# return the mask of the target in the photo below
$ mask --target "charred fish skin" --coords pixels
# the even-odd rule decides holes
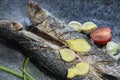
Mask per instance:
[[[79,33],[79,32],[73,30],[72,28],[65,24],[66,23],[58,19],[53,15],[49,12],[43,8],[37,3],[31,0],[32,1],[29,1],[28,7],[28,11],[29,17],[32,23],[34,24],[38,23],[37,25],[33,25],[32,32],[36,34],[36,35],[38,35],[42,37],[40,34],[43,34],[40,32],[43,32],[52,37],[56,39],[57,40],[64,42],[64,40],[69,39],[67,38],[71,36],[69,34],[73,33],[78,35],[72,36],[73,39],[78,38],[82,37],[81,38],[85,37],[84,35],[80,34]],[[37,20],[39,19],[43,21],[40,21],[42,22],[36,21],[36,17],[32,17],[34,16],[32,15],[37,16]],[[40,9],[36,9],[33,7],[35,6],[37,7]],[[34,13],[36,12],[40,12],[38,14]],[[35,31],[39,31],[36,33],[35,32]],[[44,19],[42,18],[40,17],[44,17]],[[33,5],[34,5],[34,6],[30,6]],[[67,35],[68,37],[66,37]],[[68,38],[70,39],[72,38]],[[34,11],[33,9],[34,8]],[[39,16],[40,15],[42,16]]]
[[[5,20],[1,20],[3,21],[0,21],[0,34],[1,32],[0,36],[1,36],[11,41],[12,41],[20,46],[21,49],[25,51],[27,55],[38,63],[38,65],[42,65],[49,70],[55,74],[62,76],[66,79],[67,71],[67,69],[73,66],[72,64],[74,63],[67,63],[62,60],[61,59],[58,49],[60,48],[60,46],[52,44],[53,43],[48,42],[42,38],[30,32],[23,30],[21,30],[17,29],[15,25],[13,27],[13,22]],[[94,75],[90,74],[89,74],[85,76],[78,76],[70,80],[103,80],[100,78],[97,79]],[[101,60],[102,60],[100,56],[98,54],[97,56],[93,55],[94,56],[90,55],[92,56],[80,57],[78,57],[82,59],[81,60],[85,61],[89,61],[90,64],[92,64],[91,60],[92,62],[93,60],[93,65],[95,65],[94,60],[95,62],[97,58]],[[102,69],[107,69],[107,74],[108,74],[108,71],[110,71],[114,72],[115,76],[119,77],[119,71],[116,71],[117,69],[113,70],[108,70],[107,68],[103,68],[102,66]],[[18,28],[23,26],[19,25],[21,23],[16,23]],[[9,23],[11,25],[4,25],[5,23]],[[106,71],[102,71],[105,73]],[[113,66],[112,66],[113,68],[115,67]],[[100,52],[99,50],[98,52]],[[101,68],[99,69],[101,70]],[[119,70],[119,67],[118,69]]]
[[[14,43],[18,46],[19,46],[20,49],[24,51],[27,56],[28,56],[37,63],[38,67],[42,65],[44,67],[56,75],[58,75],[64,78],[64,80],[68,80],[69,79],[65,76],[67,76],[67,71],[69,67],[70,69],[73,65],[73,63],[68,63],[61,59],[61,57],[59,53],[60,46],[56,45],[55,45],[32,33],[28,31],[20,29],[20,30],[16,28],[15,24],[14,26],[13,23],[13,21],[4,20],[0,21],[0,34],[1,32],[0,36],[8,40],[13,43]],[[83,77],[85,76],[78,76],[80,77],[76,77],[74,78],[78,80],[80,79],[84,79],[82,78],[86,79],[87,76]],[[21,24],[16,22],[17,28],[18,27],[22,28]],[[11,25],[4,25],[4,23],[8,23]],[[73,80],[75,79],[70,79]]]
[[[67,68],[71,67],[70,66],[70,65],[61,60],[60,61],[60,56],[57,50],[57,48],[53,48],[55,47],[55,45],[50,43],[39,37],[35,35],[30,32],[28,32],[24,30],[18,31],[15,29],[13,29],[13,27],[16,28],[13,25],[12,30],[10,25],[6,26],[1,25],[2,24],[5,22],[6,22],[6,20],[1,22],[0,23],[1,23],[0,26],[0,34],[1,32],[0,36],[5,38],[6,39],[11,41],[17,44],[17,46],[18,44],[20,48],[25,51],[26,54],[32,59],[38,62],[36,63],[44,66],[44,67],[48,69],[55,74],[63,76],[65,79],[65,77],[67,74]],[[28,36],[31,36],[35,38],[37,39],[30,39],[32,38]],[[48,42],[46,43],[44,45],[44,42]],[[7,21],[8,22],[12,24],[11,22]],[[51,45],[52,47],[50,47]]]
[[[49,14],[49,12],[48,12],[43,9],[42,12],[46,13],[47,14],[45,20],[42,21],[44,22],[37,24],[39,25],[35,25],[33,28],[33,31],[31,31],[37,35],[42,37],[42,36],[38,34],[42,34],[39,32],[42,31],[49,35],[49,36],[56,37],[54,38],[64,40],[69,39],[82,38],[86,38],[85,36],[80,34],[80,33],[72,31],[68,26],[56,19],[53,15]],[[99,65],[100,67],[96,67],[97,66],[99,66],[95,64],[97,64],[97,60],[94,60],[92,61],[96,63],[91,64],[93,65],[91,66],[95,66],[95,68],[100,71],[102,71],[99,73],[104,73],[113,75],[117,77],[120,77],[119,70],[120,69],[115,67],[118,67],[114,65],[117,64],[119,67],[119,63],[118,65],[117,61],[113,60],[110,56],[105,53],[107,52],[103,52],[102,49],[98,50],[96,49],[99,47],[95,47],[97,48],[94,48],[94,50],[89,52],[88,54],[94,53],[96,55],[92,55],[96,57],[96,59],[98,58],[98,65],[99,64],[99,63],[103,65]],[[106,65],[105,66],[104,61],[107,62],[111,61],[115,62],[110,64],[115,64],[113,65],[112,66],[108,64]],[[100,78],[96,79],[95,77],[95,79],[91,77],[92,80],[100,80]],[[32,11],[33,10],[29,11],[29,14],[33,13],[35,15],[37,15],[32,12]],[[29,6],[31,4],[34,4],[34,2],[29,2]],[[36,23],[34,21],[33,22],[31,18],[30,18],[32,23]],[[38,30],[38,31],[36,34],[34,30]],[[95,73],[94,75],[99,76],[97,77],[101,77]],[[89,62],[89,59],[84,60]],[[75,38],[74,36],[77,34],[77,35]],[[70,34],[73,33],[74,33],[74,35]],[[77,78],[74,79],[76,80],[79,78],[75,79]],[[90,79],[85,78],[88,80]],[[93,58],[95,57],[90,57]],[[109,67],[104,67],[107,66]],[[40,14],[42,14],[41,12]],[[94,44],[93,46],[95,46]],[[102,53],[102,57],[101,55]],[[113,69],[110,69],[111,68]],[[104,70],[105,69],[107,70]],[[112,73],[109,73],[110,72]]]
[[[46,22],[48,19],[46,14],[43,9],[44,8],[39,7],[41,6],[36,3],[32,1],[29,1],[28,11],[30,18],[30,19],[33,23],[33,25],[41,25],[39,23],[43,24],[42,25],[42,26],[46,26]],[[64,42],[62,41],[61,41],[54,36],[51,36],[46,32],[48,30],[49,32],[49,28],[48,27],[46,31],[40,30],[43,28],[46,29],[44,27],[40,28],[38,27],[36,27],[32,29],[32,32],[36,32],[34,33],[40,36],[42,36],[46,39],[47,38],[48,40],[48,38],[53,40],[50,41],[55,41],[56,44],[57,42],[57,44],[62,46],[63,44],[64,46]],[[49,36],[43,36],[47,34]],[[33,5],[33,3],[34,3],[34,4]]]
[[[73,63],[68,63],[62,60],[58,50],[60,47],[51,43],[48,42],[42,38],[30,32],[24,30],[20,30],[16,29],[16,27],[15,26],[11,27],[12,24],[13,23],[8,21],[7,22],[9,22],[11,25],[4,26],[3,24],[6,22],[6,19],[5,21],[0,21],[1,25],[0,23],[0,34],[1,32],[0,36],[1,36],[7,39],[8,40],[9,40],[18,45],[19,45],[20,48],[25,51],[25,52],[31,59],[35,60],[38,65],[39,66],[43,66],[47,69],[55,74],[61,76],[62,78],[63,76],[65,80],[67,80],[66,75],[67,77],[67,71],[69,67],[70,69],[73,65]],[[78,76],[70,80],[84,80],[89,79],[87,80],[91,79],[93,80],[97,79],[95,77],[87,76]],[[20,24],[19,26],[21,27]],[[82,59],[81,56],[80,58]]]
[[[59,50],[58,52],[59,46],[52,44],[32,33],[24,30],[18,31],[15,29],[11,29],[11,27],[2,26],[1,28],[0,26],[0,33],[3,35],[0,35],[1,36],[11,41],[12,41],[18,45],[19,45],[20,48],[25,51],[26,54],[31,58],[37,62],[37,64],[41,66],[41,65],[45,67],[47,69],[55,74],[59,75],[65,78],[65,80],[67,79],[66,77],[68,68],[72,67],[73,65],[73,63],[67,63],[62,60],[59,54]],[[86,77],[79,77],[81,76],[74,78],[76,79],[86,79]],[[12,28],[14,28],[13,26]],[[73,78],[72,80],[74,80]]]
[[[37,35],[41,37],[43,37],[42,34],[45,35],[43,34],[50,36],[51,36],[51,38],[55,39],[50,41],[52,42],[55,41],[57,42],[55,42],[56,44],[59,43],[58,45],[66,45],[65,42],[65,40],[71,37],[70,34],[74,32],[74,34],[76,34],[78,35],[72,36],[73,39],[83,37],[81,38],[85,37],[84,35],[80,34],[79,34],[80,33],[76,31],[72,31],[74,30],[68,26],[63,22],[54,17],[53,15],[46,10],[41,7],[36,3],[32,1],[29,1],[28,9],[28,13],[30,17],[30,19],[33,24],[37,23],[39,24],[36,25],[35,24],[31,31]],[[39,21],[34,21],[33,22],[33,18],[34,20],[37,18],[35,17],[31,17],[32,15],[36,16],[40,14],[40,15],[42,14],[46,14],[43,21],[40,23],[37,22]],[[40,8],[41,8],[40,12],[37,8],[36,11],[37,12],[39,12],[39,14],[35,14],[34,11],[36,10],[32,10],[32,9],[31,5],[35,5]],[[39,18],[39,15],[38,17],[41,21],[41,15]],[[48,38],[45,39],[49,40]]]
[[[13,23],[13,22],[4,20],[6,21],[0,21],[0,36],[1,36],[5,38],[18,44],[22,50],[24,50],[29,57],[30,57],[38,63],[38,65],[40,64],[44,66],[45,68],[49,70],[55,74],[59,75],[63,77],[66,77],[68,68],[70,68],[74,66],[74,62],[68,63],[62,60],[58,50],[61,49],[61,46],[56,44],[54,44],[43,38],[41,34],[41,36],[38,36],[30,32],[23,30],[19,29],[20,25],[17,25],[18,29]],[[80,61],[84,61],[89,63],[90,65],[90,70],[88,74],[84,76],[78,76],[71,79],[72,80],[104,80],[106,79],[102,79],[101,76],[102,73],[111,74],[108,72],[112,72],[111,75],[113,75],[117,77],[119,77],[119,75],[120,67],[114,65],[117,64],[117,63],[109,65],[104,65],[108,62],[106,60],[110,61],[112,59],[108,59],[109,56],[105,54],[102,56],[99,55],[104,52],[100,51],[102,50],[94,50],[90,52],[93,53],[95,53],[95,55],[90,55],[86,56],[78,55],[80,60]],[[76,33],[72,32],[75,34],[73,35],[68,36],[69,34],[68,32],[66,37],[63,38],[67,38],[69,39],[73,38]],[[65,28],[62,28],[63,32],[60,33],[63,33],[65,32],[70,29]],[[76,36],[76,38],[80,38],[80,36]],[[7,22],[10,24],[5,24]],[[60,29],[59,27],[58,31]],[[55,30],[56,32],[56,29]],[[104,70],[105,69],[107,70]],[[99,72],[100,71],[102,72]],[[65,31],[64,30],[65,29]]]
[[[36,61],[37,65],[40,66],[42,65],[43,66],[50,71],[56,75],[58,75],[64,78],[64,80],[67,80],[66,75],[67,77],[67,69],[73,66],[72,65],[71,63],[67,63],[62,60],[59,54],[58,50],[59,46],[55,45],[50,43],[34,34],[30,32],[23,30],[17,30],[15,26],[12,27],[10,26],[13,25],[11,21],[5,20],[4,21],[0,21],[0,34],[1,32],[0,36],[10,41],[11,42],[12,42],[19,46],[25,53],[27,55],[33,60]],[[6,25],[8,26],[4,25],[6,26],[2,25],[7,22],[9,22],[11,25]],[[21,27],[20,23],[17,24]],[[55,47],[57,46],[57,48]]]

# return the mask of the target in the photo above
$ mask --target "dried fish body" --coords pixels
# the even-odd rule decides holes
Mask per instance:
[[[51,43],[40,37],[39,37],[36,35],[30,32],[25,30],[17,29],[16,26],[13,25],[14,21],[2,20],[0,22],[0,34],[1,32],[0,36],[14,43],[19,46],[23,51],[24,49],[25,54],[27,54],[31,59],[35,60],[38,65],[39,66],[43,66],[47,69],[54,73],[54,74],[59,75],[65,79],[68,79],[66,78],[67,74],[67,70],[73,66],[76,61],[73,61],[73,63],[69,63],[65,62],[61,59],[61,57],[59,53],[59,50],[61,47],[57,45]],[[76,79],[80,79],[89,77],[90,76],[79,77],[81,76],[75,78]],[[19,24],[21,24],[16,22],[17,26],[21,28],[23,26],[19,25]],[[5,23],[9,23],[11,25],[2,25]],[[79,57],[79,59],[81,58],[82,61],[82,58],[83,57]],[[74,80],[74,77],[73,79]]]
[[[39,14],[43,14],[43,13],[47,15],[44,16],[46,16],[44,20],[40,23],[36,22],[37,21],[33,21],[31,17],[30,19],[33,24],[35,23],[39,23],[33,27],[33,31],[32,32],[38,35],[39,34],[40,34],[39,32],[42,31],[58,40],[61,40],[61,42],[67,39],[85,38],[88,40],[90,40],[85,36],[84,35],[72,30],[71,28],[61,21],[57,19],[47,11],[41,7],[36,3],[32,2],[29,2],[29,7],[28,5],[29,9],[30,9],[31,6],[31,8],[34,7],[30,5],[33,5],[39,7],[42,13],[39,13]],[[100,80],[101,79],[100,75],[101,73],[104,73],[116,76],[116,77],[120,77],[119,70],[117,69],[116,71],[116,67],[115,64],[119,65],[116,60],[111,59],[109,55],[101,49],[100,49],[94,45],[91,41],[88,41],[91,43],[92,47],[91,51],[89,51],[87,56],[88,57],[79,55],[79,60],[81,61],[85,61],[89,63],[92,67],[90,71],[90,75],[87,75],[86,80],[88,76],[92,76],[91,79],[96,80],[96,79]],[[110,64],[114,64],[113,66],[109,65],[109,61],[110,62],[114,62]],[[29,10],[29,14],[34,13],[31,11],[33,10]],[[37,30],[38,30],[38,33],[35,33],[34,29]],[[39,10],[36,10],[36,12],[39,12]],[[37,16],[38,14],[33,14]],[[36,18],[34,17],[33,17],[34,20]],[[39,17],[38,17],[39,19],[41,18]],[[100,68],[98,67],[99,65],[100,67]],[[89,77],[88,80],[90,79]],[[108,64],[106,64],[107,62]],[[99,73],[100,71],[100,74]],[[109,73],[110,72],[112,73]]]
[[[1,32],[0,36],[3,37],[8,40],[16,44],[23,50],[24,50],[27,55],[34,60],[37,61],[38,65],[44,65],[44,67],[55,73],[59,73],[59,74],[64,76],[64,78],[67,73],[67,71],[66,71],[69,66],[68,63],[66,63],[60,60],[60,56],[58,50],[60,47],[49,42],[40,37],[39,37],[36,35],[32,33],[25,30],[21,30],[19,31],[15,28],[17,27],[13,25],[13,21],[3,20],[1,21],[0,22],[0,34]],[[3,24],[5,23],[9,23],[11,25],[4,26]],[[19,25],[19,23],[15,23],[18,24],[19,27],[21,27],[21,25]],[[58,68],[58,72],[57,70]],[[63,67],[65,68],[62,68]]]
[[[53,31],[55,35],[48,34],[48,30],[52,29],[52,25],[50,29],[46,30],[42,29],[38,29],[41,27],[36,27],[34,29],[41,33],[43,34],[39,35],[33,30],[34,31],[30,32],[25,30],[21,30],[21,24],[13,21],[1,20],[0,23],[0,36],[5,38],[17,44],[28,56],[34,60],[35,60],[39,67],[41,65],[55,74],[63,77],[66,79],[67,75],[67,71],[68,69],[73,67],[79,62],[87,62],[90,66],[90,68],[89,73],[83,76],[83,75],[76,76],[70,80],[104,80],[106,79],[102,79],[102,74],[106,73],[117,77],[120,77],[120,69],[119,64],[101,49],[98,48],[98,47],[91,43],[92,47],[92,48],[86,55],[82,55],[75,52],[76,54],[76,59],[73,61],[68,63],[63,60],[62,59],[60,54],[59,53],[59,49],[63,48],[63,45],[64,47],[66,43],[65,42],[61,42],[61,40],[64,41],[66,39],[82,38],[86,37],[84,35],[77,32],[72,31],[68,28],[70,27],[65,27],[61,28],[61,26],[56,26],[59,27],[53,30]],[[42,17],[39,22],[39,18],[35,15],[31,13],[33,16],[29,18],[34,18],[36,19],[31,19],[36,26],[37,23],[37,26],[42,24],[38,24],[38,23],[42,23],[44,20],[42,19],[46,16],[44,15],[39,15],[40,18],[40,16]],[[39,14],[41,14],[39,11],[40,10],[42,10],[37,7],[33,9],[38,10]],[[33,2],[29,2],[35,6],[36,4],[37,6],[39,5]],[[61,29],[63,31],[59,32],[58,31],[56,31]],[[4,25],[5,23],[9,23],[9,25]],[[46,38],[43,36],[46,36],[50,38]],[[59,39],[61,37],[62,36],[60,42]],[[36,13],[38,12],[34,11],[34,13]],[[57,42],[55,41],[59,42],[59,46]],[[15,23],[16,23],[16,25],[12,24]],[[49,39],[53,39],[50,41],[49,40]],[[60,22],[60,24],[64,24],[62,23]],[[51,42],[52,40],[54,41],[52,42]],[[17,29],[16,27],[17,24]],[[67,34],[62,34],[65,33]],[[66,35],[65,37],[63,36]],[[60,33],[60,37],[59,35]],[[53,18],[54,20],[54,17]],[[35,33],[32,33],[33,32]],[[36,34],[38,35],[35,35]],[[53,43],[54,42],[56,43]]]
[[[81,38],[85,37],[84,35],[80,34],[78,33],[80,32],[75,31],[70,27],[63,22],[56,18],[50,13],[46,10],[40,7],[37,3],[33,2],[30,1],[28,6],[28,10],[31,22],[35,25],[34,26],[32,29],[32,32],[40,36],[45,35],[43,34],[50,36],[58,41],[57,43],[65,44],[64,40],[69,39],[73,38],[72,39],[78,38],[82,37]],[[44,21],[38,22],[40,21],[36,21],[36,19],[39,19],[41,20],[41,18],[43,15],[44,14],[45,14],[44,19],[42,19]],[[35,9],[33,10],[34,7],[40,8],[39,9]],[[36,16],[39,15],[37,18],[36,17],[32,17],[32,15]],[[74,36],[71,37],[71,35],[74,35]],[[52,43],[54,41],[53,39]],[[74,34],[78,34],[76,35]]]

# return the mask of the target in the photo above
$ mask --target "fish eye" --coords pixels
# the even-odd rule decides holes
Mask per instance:
[[[38,5],[34,5],[33,8],[33,9],[37,10],[41,10],[40,9]]]
[[[11,23],[9,22],[3,22],[2,26],[7,26],[5,27],[10,26],[11,26]]]

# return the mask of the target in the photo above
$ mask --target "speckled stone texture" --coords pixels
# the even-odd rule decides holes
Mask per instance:
[[[80,22],[83,23],[87,21],[91,21],[95,23],[99,26],[109,26],[112,30],[113,38],[112,40],[120,43],[120,0],[34,0],[39,3],[40,3],[40,5],[49,11],[54,15],[61,20],[66,22],[67,23],[70,21],[75,20]],[[31,25],[27,12],[27,8],[28,0],[0,0],[0,19],[6,19],[13,20],[21,22],[24,26],[28,26]],[[21,73],[22,72],[18,69],[23,67],[22,66],[22,65],[25,58],[24,53],[18,48],[17,48],[15,44],[10,43],[10,42],[5,40],[2,38],[0,38],[0,65],[2,65],[9,68]],[[39,71],[31,62],[28,67],[28,72],[33,75],[36,79],[37,80],[58,80],[58,77],[56,77],[41,67],[41,68]],[[20,79],[14,76],[2,71],[0,71],[0,80],[20,80]],[[110,78],[112,80],[116,80],[111,78]]]

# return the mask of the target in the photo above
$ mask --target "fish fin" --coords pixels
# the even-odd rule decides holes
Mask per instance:
[[[103,64],[106,65],[114,63],[113,61],[96,61],[96,64],[99,65]]]

